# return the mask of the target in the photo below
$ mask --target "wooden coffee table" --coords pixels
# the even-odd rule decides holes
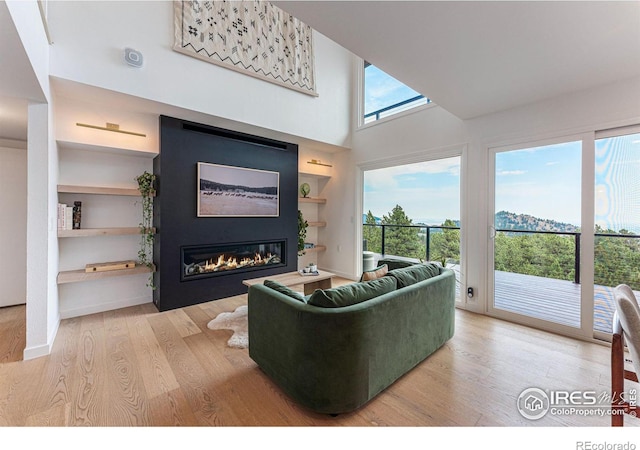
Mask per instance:
[[[309,295],[316,289],[327,289],[332,287],[332,278],[337,275],[326,271],[318,271],[319,275],[313,275],[305,276],[301,275],[297,272],[292,272],[258,278],[243,280],[243,284],[247,286],[258,284],[262,284],[268,279],[276,281],[283,285],[290,287],[294,286],[303,285],[304,293],[305,295]]]

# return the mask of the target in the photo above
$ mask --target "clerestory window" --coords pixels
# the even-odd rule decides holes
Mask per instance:
[[[373,65],[365,61],[364,66],[364,124],[376,121],[413,108],[419,106],[431,103],[430,99],[410,88]]]

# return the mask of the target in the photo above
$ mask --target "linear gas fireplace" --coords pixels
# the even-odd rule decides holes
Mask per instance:
[[[181,248],[182,264],[182,271],[181,280],[184,281],[209,277],[276,267],[285,265],[286,252],[285,247],[286,240],[276,241],[248,243],[247,242],[232,244],[193,246],[185,246]]]

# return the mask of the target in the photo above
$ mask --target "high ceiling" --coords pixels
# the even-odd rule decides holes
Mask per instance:
[[[467,119],[572,92],[640,76],[640,1],[533,1],[500,1],[496,2],[478,1],[275,1],[277,5],[304,21],[323,34],[431,99],[460,118]],[[4,2],[0,1],[0,138],[26,140],[26,104],[40,90]]]
[[[324,35],[391,75],[462,119],[467,119],[560,95],[640,76],[640,1],[496,1],[274,1],[278,6],[302,20]]]

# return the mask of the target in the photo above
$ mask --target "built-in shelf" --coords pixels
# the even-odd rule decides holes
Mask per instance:
[[[141,234],[140,227],[115,227],[113,228],[95,228],[85,229],[63,230],[58,230],[58,237],[61,238],[86,237],[103,236],[133,235],[137,235]],[[155,233],[155,227],[152,231]]]
[[[307,172],[301,171],[299,171],[299,176],[309,177],[321,179],[328,179],[332,177],[329,175],[320,174]]]
[[[59,272],[57,278],[57,284],[61,284],[81,282],[102,279],[106,278],[124,276],[148,273],[155,271],[155,268],[150,268],[145,265],[136,265],[136,267],[131,269],[125,269],[97,272],[86,272],[84,269]]]
[[[300,197],[299,197],[298,199],[299,203],[308,203],[325,204],[327,200],[323,198]]]
[[[309,227],[324,227],[326,226],[326,222],[322,221],[318,221],[316,222],[307,222]]]
[[[139,190],[135,188],[118,188],[110,187],[88,186],[66,185],[58,185],[58,192],[61,193],[86,194],[108,195],[129,196],[139,196],[141,195]]]
[[[145,150],[121,148],[97,145],[61,140],[57,140],[58,146],[63,149],[82,150],[82,151],[106,153],[120,155],[133,156],[137,156],[149,158],[153,158],[158,155],[158,152]]]
[[[305,253],[314,253],[326,251],[326,246],[322,245],[316,245],[315,247],[307,249],[304,250]]]

